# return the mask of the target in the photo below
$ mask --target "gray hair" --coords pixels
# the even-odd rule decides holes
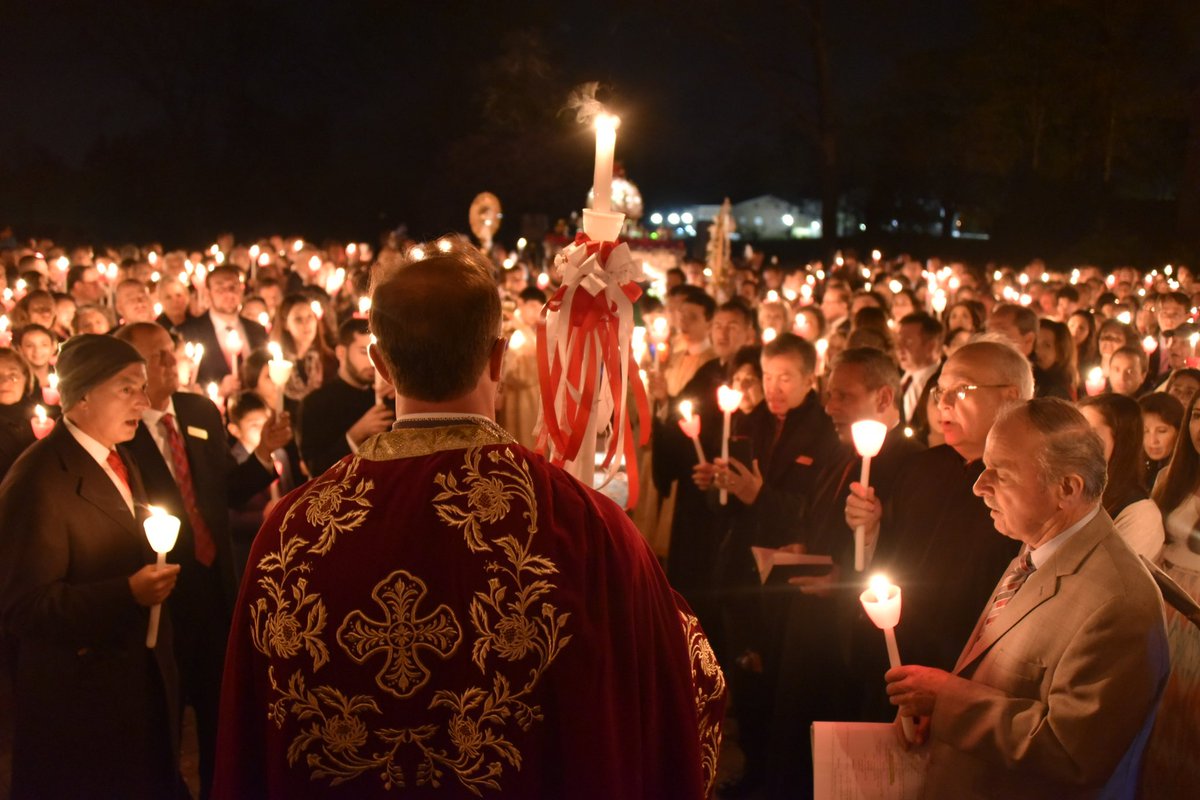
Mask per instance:
[[[1003,335],[991,333],[982,333],[974,336],[964,345],[957,350],[951,358],[968,358],[987,365],[995,369],[1002,383],[1016,387],[1020,401],[1026,401],[1034,397],[1034,379],[1031,365],[1028,358],[1024,355]]]
[[[1069,475],[1077,475],[1083,480],[1083,497],[1088,500],[1098,500],[1102,497],[1107,481],[1107,465],[1101,440],[1078,409],[1067,401],[1056,398],[1038,398],[1007,408],[999,414],[993,430],[1010,422],[1021,422],[1041,435],[1042,443],[1034,458],[1042,485],[1047,486],[1057,483]]]

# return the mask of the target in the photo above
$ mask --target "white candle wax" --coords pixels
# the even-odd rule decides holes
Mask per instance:
[[[598,211],[607,213],[611,211],[612,177],[616,135],[616,130],[620,121],[618,117],[603,112],[595,118],[596,142],[594,177],[594,197],[593,208]]]

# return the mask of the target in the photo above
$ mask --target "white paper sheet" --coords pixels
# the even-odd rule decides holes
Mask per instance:
[[[902,747],[892,724],[885,723],[815,722],[812,726],[812,747],[815,800],[915,800],[920,796],[928,759],[928,746],[908,751]]]

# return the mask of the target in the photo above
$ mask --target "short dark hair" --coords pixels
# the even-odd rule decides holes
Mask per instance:
[[[1007,317],[1016,327],[1022,336],[1037,333],[1039,325],[1036,313],[1031,309],[1025,306],[1013,304],[999,304],[994,307],[991,315],[992,319]]]
[[[58,338],[54,332],[48,328],[38,323],[28,323],[17,330],[12,337],[12,342],[14,346],[19,347],[23,342],[26,336],[32,333],[42,333],[48,336],[53,344],[58,344]]]
[[[374,334],[396,390],[403,396],[429,402],[441,402],[459,397],[472,390],[486,366],[501,329],[501,303],[489,262],[473,248],[457,245],[444,252],[434,245],[424,249],[425,257],[404,263],[378,277],[371,294],[370,329]]]
[[[789,356],[800,360],[804,372],[811,375],[816,371],[817,354],[814,346],[803,338],[790,332],[783,332],[770,342],[763,346],[762,354],[764,358],[770,357]]]
[[[900,326],[909,325],[915,325],[919,326],[922,336],[926,339],[940,338],[943,332],[943,325],[935,318],[926,312],[920,311],[907,314],[899,320]]]
[[[682,296],[682,302],[701,307],[706,320],[711,320],[716,310],[716,301],[700,287],[688,284],[673,287],[668,293],[668,296]]]
[[[536,286],[526,286],[518,295],[519,302],[538,302],[543,304],[547,301],[546,293],[541,289]]]
[[[229,423],[238,425],[250,413],[257,411],[270,411],[263,397],[254,391],[247,390],[240,392],[231,399],[227,406],[226,416]]]
[[[77,264],[70,267],[67,274],[66,281],[66,289],[70,293],[75,284],[84,280],[84,276],[87,270],[92,269],[96,269],[94,266]]]
[[[1156,299],[1159,306],[1167,302],[1178,304],[1186,309],[1190,306],[1187,295],[1179,291],[1172,291],[1159,294]]]
[[[1148,372],[1148,359],[1144,351],[1141,347],[1130,346],[1126,345],[1114,351],[1110,357],[1110,363],[1112,358],[1120,355],[1134,358],[1139,363],[1143,373]]]
[[[1071,302],[1079,302],[1080,298],[1080,295],[1078,291],[1074,286],[1068,285],[1064,285],[1055,292],[1056,299],[1066,299]]]
[[[370,331],[368,321],[361,317],[352,317],[345,320],[339,325],[337,333],[337,343],[339,346],[348,347],[352,345],[357,337],[362,336],[369,335]]]
[[[223,264],[213,268],[205,277],[205,285],[207,286],[210,280],[214,277],[228,276],[242,282],[243,278],[243,274],[239,268],[230,264]]]
[[[715,313],[732,313],[740,315],[747,326],[753,330],[756,326],[756,321],[755,314],[744,301],[739,298],[735,298],[717,306]]]
[[[859,366],[863,369],[864,384],[869,391],[875,391],[886,386],[891,387],[895,396],[899,398],[899,389],[901,381],[900,371],[894,360],[885,353],[877,349],[868,347],[854,347],[842,351],[835,360],[833,366],[834,370],[842,366]]]
[[[750,365],[761,381],[762,375],[761,358],[762,354],[762,350],[761,346],[755,345],[748,345],[739,349],[735,355],[733,361],[733,371],[735,372],[743,366]]]

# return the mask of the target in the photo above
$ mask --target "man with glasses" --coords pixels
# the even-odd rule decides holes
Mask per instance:
[[[885,508],[871,491],[854,482],[845,509],[848,526],[866,525],[869,542],[878,534],[878,544],[868,572],[883,571],[904,590],[904,618],[896,633],[904,660],[950,670],[998,576],[1016,553],[1016,545],[996,535],[988,509],[971,490],[983,467],[981,459],[987,435],[1001,409],[1033,396],[1033,378],[1028,359],[1001,338],[966,344],[947,359],[932,395],[937,404],[945,444],[912,457],[897,482]],[[890,718],[881,680],[873,708],[880,718]]]
[[[1159,295],[1155,300],[1156,314],[1159,336],[1158,346],[1150,356],[1150,375],[1155,378],[1155,383],[1161,383],[1173,369],[1182,367],[1172,366],[1170,358],[1163,358],[1163,354],[1169,354],[1175,332],[1188,321],[1190,306],[1187,296],[1181,292],[1170,292]]]

